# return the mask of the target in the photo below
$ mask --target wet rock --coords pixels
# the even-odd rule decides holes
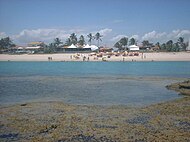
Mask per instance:
[[[4,134],[0,135],[0,138],[11,139],[17,138],[18,137],[18,133],[14,134],[16,133],[11,133],[7,134]]]
[[[46,133],[47,133],[57,128],[57,125],[51,125],[51,126],[46,128],[46,129],[40,131],[39,134]]]
[[[149,119],[150,121],[150,116],[144,115],[146,116],[139,116],[132,119],[127,120],[127,123],[132,124],[143,124],[143,125],[148,123]]]
[[[190,122],[183,121],[179,121],[176,125],[176,126],[184,131],[186,131],[190,132]]]
[[[23,104],[19,105],[21,106],[26,106],[28,104],[25,103]]]
[[[105,125],[101,125],[95,124],[94,127],[97,128],[102,128],[115,129],[119,127],[115,126]]]
[[[66,139],[58,140],[58,142],[117,142],[115,141],[110,139],[105,136],[102,136],[98,138],[97,139],[94,135],[88,136],[81,134],[74,136],[70,139]]]
[[[170,90],[173,90],[180,93],[180,94],[190,96],[190,80],[189,80],[182,82],[178,83],[174,83],[170,85],[167,85],[166,88]]]

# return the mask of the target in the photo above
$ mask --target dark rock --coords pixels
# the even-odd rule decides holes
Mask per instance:
[[[180,93],[180,94],[190,96],[190,80],[189,80],[182,82],[178,83],[174,83],[170,85],[167,85],[166,88],[170,90],[173,90]]]
[[[98,128],[104,128],[115,129],[119,127],[115,126],[105,125],[101,125],[95,124],[95,126],[93,127]]]
[[[17,138],[18,137],[18,133],[14,134],[15,133],[11,133],[7,134],[4,134],[0,135],[0,138],[7,138],[5,139],[9,138],[14,139],[12,138]]]
[[[139,116],[132,119],[127,120],[127,123],[132,124],[143,124],[141,125],[147,124],[150,119],[150,116],[145,115],[143,116]]]
[[[28,104],[25,103],[23,104],[19,105],[21,106],[26,106]]]
[[[57,127],[57,125],[51,125],[51,126],[45,129],[40,131],[39,134],[46,133],[50,132],[51,131],[56,129]]]
[[[88,136],[81,134],[74,136],[70,139],[66,140],[67,139],[58,140],[58,142],[117,142],[115,141],[110,139],[105,136],[102,136],[98,138],[97,139],[94,135]]]

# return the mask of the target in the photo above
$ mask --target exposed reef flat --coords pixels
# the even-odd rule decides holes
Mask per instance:
[[[0,106],[0,141],[43,141],[72,142],[128,142],[139,141],[143,142],[150,141],[190,141],[190,97],[185,97],[180,99],[139,108],[131,108],[124,106],[100,106],[78,105],[71,105],[60,102],[44,102],[20,104],[8,106]]]
[[[174,84],[168,85],[165,87],[168,89],[173,90],[180,93],[180,94],[190,96],[190,80],[185,80],[187,81],[176,83],[172,83]]]

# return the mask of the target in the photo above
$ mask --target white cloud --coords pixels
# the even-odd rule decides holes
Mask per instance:
[[[76,33],[76,34],[80,33],[80,34],[85,31],[82,29],[72,29],[68,31],[70,32],[68,33]]]
[[[86,36],[89,32],[82,29],[66,29],[68,30],[62,29],[57,29],[53,28],[51,29],[38,29],[30,30],[26,29],[22,31],[18,34],[17,34],[10,37],[17,43],[22,44],[26,44],[32,41],[43,41],[47,43],[52,42],[54,38],[58,37],[59,38],[64,42],[64,40],[65,40],[69,37],[72,32],[76,33],[78,37],[83,34],[86,39]],[[107,28],[94,32],[92,32],[94,34],[98,32],[105,37],[110,33],[112,32],[112,29]],[[4,33],[0,33],[3,35],[4,35]]]
[[[155,31],[151,31],[153,32],[146,33],[142,38],[142,40],[154,40],[162,38],[166,36],[167,35],[166,32],[159,33]]]
[[[126,35],[121,34],[121,35],[114,36],[114,37],[110,39],[110,41],[114,41],[115,42],[120,40],[121,38],[126,37],[130,39],[133,38],[137,40],[139,39],[139,35],[133,35],[129,37]]]
[[[68,38],[70,34],[70,33],[62,29],[44,29],[28,30],[26,29],[22,31],[19,34],[12,36],[13,39],[19,43],[25,43],[25,44],[32,41],[38,41],[51,42],[53,39],[57,37],[63,40],[64,39]]]
[[[111,30],[113,29],[106,28],[98,31],[101,35],[105,36],[113,31]]]
[[[6,33],[4,32],[0,32],[0,38],[2,38],[6,37]]]
[[[132,35],[129,39],[133,38],[137,40],[139,40],[139,35]]]
[[[189,39],[190,37],[190,30],[173,30],[173,31],[169,33],[163,32],[159,32],[161,33],[154,31],[144,34],[144,36],[142,36],[141,40],[150,40],[152,42],[157,42],[157,41],[161,42],[165,42],[171,39],[172,40],[176,40],[180,37],[184,37],[185,39]]]
[[[102,44],[112,45],[119,40],[124,37],[132,38],[132,37],[139,41],[138,43],[142,42],[144,40],[148,40],[151,42],[155,43],[158,41],[161,43],[166,42],[171,39],[171,41],[172,39],[175,43],[179,37],[184,37],[186,41],[190,39],[190,30],[185,30],[187,29],[181,30],[174,30],[170,32],[161,32],[153,31],[146,33],[142,36],[136,34],[131,36],[128,36],[124,34],[119,34],[115,36],[111,36],[113,35],[109,33],[113,32],[111,28],[106,28],[102,29],[92,32],[88,30],[89,31],[86,31],[80,28],[72,29],[61,29],[51,28],[49,29],[34,29],[32,30],[26,29],[15,35],[8,35],[4,32],[0,32],[0,38],[8,36],[10,36],[16,44],[26,44],[32,41],[44,41],[45,43],[49,43],[53,41],[53,39],[57,37],[61,39],[64,42],[69,37],[72,32],[76,33],[78,37],[83,34],[87,42],[88,39],[86,35],[90,33],[92,33],[94,36],[98,31],[102,36],[103,34],[103,39]],[[92,41],[95,43],[96,43],[96,41]]]
[[[168,37],[171,38],[178,39],[176,38],[183,37],[190,37],[190,30],[173,30],[169,35],[168,33]]]
[[[117,41],[124,37],[129,37],[126,35],[118,35],[114,37],[110,40],[113,41]]]

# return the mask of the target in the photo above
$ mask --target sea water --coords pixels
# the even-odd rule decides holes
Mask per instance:
[[[165,89],[165,86],[173,82],[183,81],[184,80],[190,78],[190,62],[0,62],[0,104],[10,104],[30,102],[57,101],[61,101],[72,104],[103,105],[116,105],[139,106],[143,106],[175,99],[181,97],[176,92]]]

